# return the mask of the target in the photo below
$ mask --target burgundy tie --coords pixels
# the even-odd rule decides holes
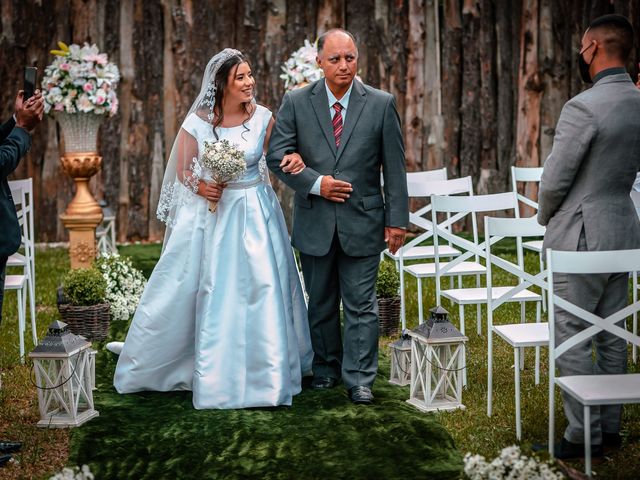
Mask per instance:
[[[332,122],[333,126],[333,131],[335,139],[336,147],[339,147],[343,126],[341,111],[343,107],[338,101],[332,106],[335,111]]]

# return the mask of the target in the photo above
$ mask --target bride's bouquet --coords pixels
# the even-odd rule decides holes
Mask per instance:
[[[205,141],[201,161],[203,166],[211,170],[213,178],[217,183],[225,183],[236,179],[242,176],[246,171],[247,166],[244,156],[244,152],[224,138],[223,140],[215,142]],[[209,211],[213,213],[216,211],[218,202],[209,201]]]

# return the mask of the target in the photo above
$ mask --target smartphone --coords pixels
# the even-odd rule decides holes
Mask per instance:
[[[24,72],[24,92],[23,101],[28,100],[34,94],[36,85],[37,75],[37,67],[25,67]]]

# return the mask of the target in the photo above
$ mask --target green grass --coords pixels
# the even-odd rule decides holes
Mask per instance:
[[[377,404],[371,408],[352,406],[341,387],[328,392],[305,391],[294,399],[293,407],[228,411],[194,411],[190,392],[117,395],[110,384],[116,357],[102,349],[98,357],[96,404],[101,416],[71,432],[40,430],[34,426],[38,416],[35,390],[30,384],[28,367],[18,365],[15,293],[6,298],[5,319],[0,327],[0,367],[4,384],[0,394],[0,438],[21,439],[26,443],[19,464],[0,470],[0,478],[39,478],[66,465],[89,463],[99,478],[457,478],[463,454],[469,451],[493,458],[505,446],[516,443],[515,432],[513,351],[500,338],[494,338],[494,415],[486,416],[486,313],[483,307],[481,337],[475,331],[475,306],[466,309],[468,343],[468,386],[462,395],[466,410],[424,415],[405,403],[409,388],[388,385],[388,339],[382,339],[380,373],[374,389]],[[521,445],[526,452],[533,442],[547,442],[547,356],[543,349],[541,383],[535,386],[533,376],[533,350],[528,349],[521,384],[523,438]],[[625,406],[623,422],[624,447],[593,469],[600,478],[635,478],[640,466],[640,405]],[[51,320],[56,318],[55,289],[68,264],[64,250],[51,249],[37,251],[38,319],[40,338]],[[160,253],[160,245],[121,247],[121,253],[132,256],[136,265],[148,274]],[[417,308],[415,281],[409,277],[407,290],[409,327],[416,326]],[[519,321],[519,306],[513,304],[500,307],[494,317],[497,324]],[[435,305],[433,281],[425,283],[425,308]],[[565,426],[560,401],[557,402],[557,433],[559,439]],[[119,322],[112,327],[112,338],[123,338],[127,325]],[[526,255],[527,270],[537,272],[537,256]],[[458,324],[458,308],[446,304],[454,324]],[[493,279],[498,284],[509,280],[497,271]],[[501,252],[511,256],[512,246],[506,245]],[[70,452],[65,446],[70,432]],[[527,309],[531,321],[534,309]],[[27,350],[31,349],[27,330]],[[630,364],[630,371],[640,371]]]

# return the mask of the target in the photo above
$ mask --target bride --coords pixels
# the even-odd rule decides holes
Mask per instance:
[[[301,375],[310,372],[312,357],[305,302],[282,211],[268,179],[264,157],[274,121],[270,111],[253,100],[254,82],[248,62],[238,50],[225,49],[209,60],[198,97],[192,106],[175,140],[166,169],[157,215],[167,225],[162,254],[143,294],[120,354],[113,383],[118,392],[192,390],[195,409],[260,407],[291,404],[293,396],[301,391]],[[248,171],[239,180],[225,184],[214,184],[210,172],[201,166],[198,158],[205,141],[215,141],[226,139],[244,151]],[[285,168],[292,174],[298,174],[305,166],[301,163],[289,163]],[[215,214],[208,211],[208,200],[219,201]]]

